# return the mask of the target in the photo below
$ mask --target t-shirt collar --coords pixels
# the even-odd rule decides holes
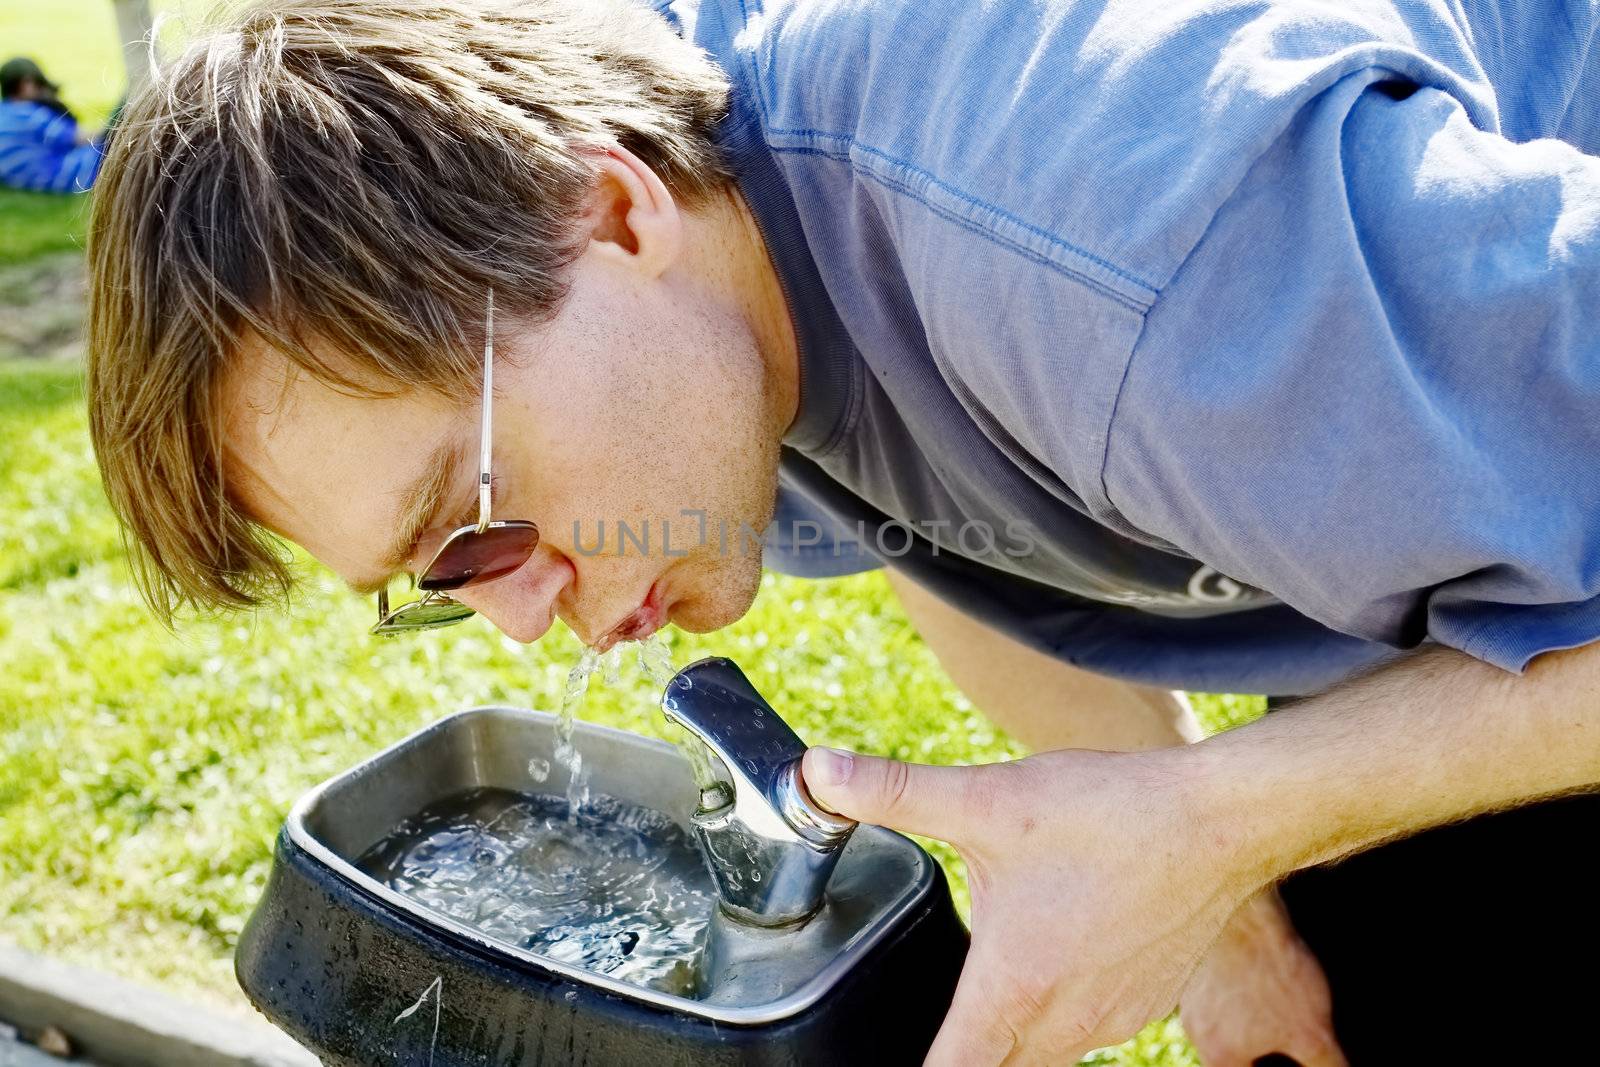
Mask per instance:
[[[841,431],[852,402],[856,351],[822,282],[791,192],[762,131],[750,57],[732,41],[738,28],[728,26],[725,9],[717,0],[702,0],[693,20],[695,42],[716,58],[732,82],[729,111],[714,134],[737,185],[756,222],[782,287],[795,332],[800,372],[800,406],[782,443],[805,454],[827,449]]]

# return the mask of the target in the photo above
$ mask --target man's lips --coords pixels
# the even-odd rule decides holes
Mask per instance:
[[[601,651],[606,651],[618,643],[631,640],[644,640],[658,630],[666,622],[666,614],[659,582],[653,584],[640,606],[622,620],[602,637],[594,646]]]

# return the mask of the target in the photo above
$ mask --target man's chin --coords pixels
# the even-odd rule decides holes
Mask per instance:
[[[680,629],[692,633],[708,633],[736,623],[750,610],[760,589],[760,566],[758,560],[752,567],[732,573],[722,568],[716,576],[714,593],[698,594],[674,601],[668,608],[668,620]]]
[[[747,601],[741,606],[730,606],[724,603],[710,603],[697,599],[673,607],[668,616],[673,625],[686,632],[701,634],[716,631],[737,622],[748,612],[751,602]]]

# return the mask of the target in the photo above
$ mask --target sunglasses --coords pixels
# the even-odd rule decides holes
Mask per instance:
[[[384,636],[454,625],[474,615],[476,611],[448,595],[453,591],[503,578],[526,564],[538,546],[539,534],[535,523],[517,520],[491,521],[491,421],[494,319],[493,290],[488,295],[482,413],[481,459],[478,485],[479,518],[476,524],[459,527],[449,534],[423,569],[414,577],[414,587],[423,592],[423,597],[390,610],[387,588],[377,595],[379,621],[369,632]]]

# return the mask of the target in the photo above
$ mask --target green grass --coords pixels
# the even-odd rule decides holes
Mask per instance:
[[[0,364],[0,454],[8,458],[0,505],[0,643],[7,665],[0,677],[0,928],[7,939],[218,1003],[239,1003],[228,963],[235,939],[264,882],[274,835],[292,801],[310,786],[445,713],[483,701],[553,708],[579,645],[564,629],[529,649],[502,638],[480,621],[412,640],[378,641],[364,635],[373,609],[312,565],[292,610],[194,622],[175,637],[153,624],[130,587],[117,529],[101,494],[87,438],[78,374],[72,366]],[[926,762],[969,763],[1014,758],[1021,751],[956,692],[902,615],[879,574],[816,584],[768,575],[752,613],[731,629],[703,637],[667,634],[676,661],[714,653],[735,657],[808,740]],[[596,682],[583,717],[655,735],[664,731],[650,689],[634,669],[615,686]],[[1193,1062],[1174,1023],[1149,1027],[1135,1044],[1099,1061],[1151,1067]],[[1201,702],[1211,726],[1255,713],[1258,702],[1209,697]],[[964,900],[962,869],[949,849],[933,844]]]
[[[89,196],[47,194],[0,188],[0,265],[20,263],[50,253],[83,248],[91,205]]]

